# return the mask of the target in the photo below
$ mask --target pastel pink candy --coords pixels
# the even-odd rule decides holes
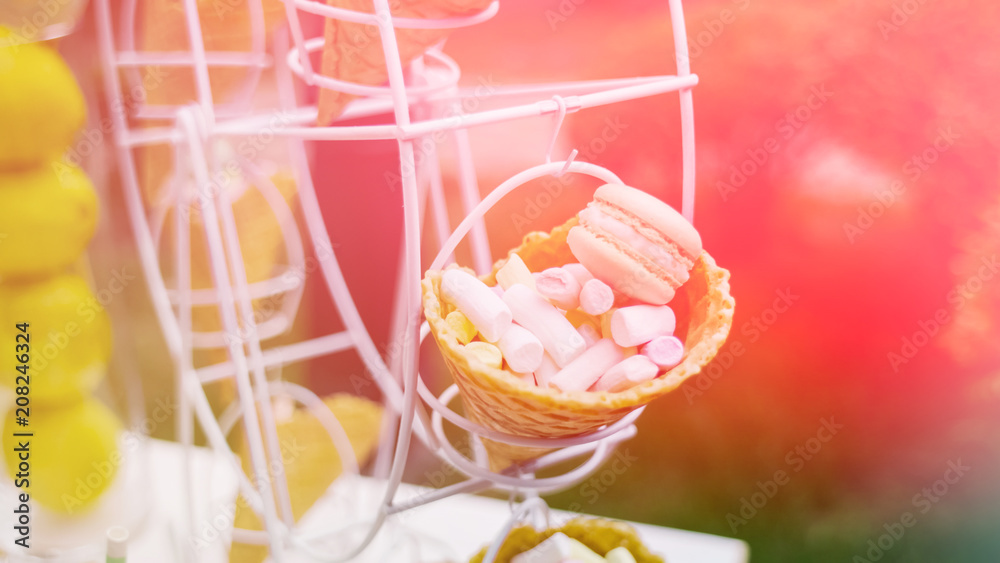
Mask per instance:
[[[548,299],[559,307],[565,310],[575,309],[580,305],[579,299],[581,288],[580,282],[569,272],[561,268],[550,268],[540,273],[535,278],[536,288],[539,294]]]
[[[513,318],[518,324],[532,332],[542,344],[545,350],[560,367],[564,367],[583,353],[586,348],[586,344],[583,338],[559,310],[540,295],[523,284],[512,285],[504,294],[502,301],[510,310]]]
[[[610,286],[599,280],[595,279],[591,279],[584,284],[579,295],[580,307],[584,312],[593,315],[599,315],[604,313],[611,309],[614,303],[614,294]]]
[[[613,314],[610,321],[610,328],[614,342],[623,347],[637,346],[650,341],[659,336],[668,336],[672,335],[676,325],[676,319],[673,311],[669,306],[645,305],[636,305],[617,309]]]
[[[625,390],[643,382],[653,379],[658,375],[659,367],[644,355],[635,355],[626,358],[606,371],[589,390],[596,391],[605,391],[616,392]]]
[[[586,323],[580,325],[577,329],[577,331],[584,339],[588,347],[591,346],[597,342],[602,338],[600,332],[591,325]]]
[[[508,306],[486,284],[463,270],[449,269],[443,273],[441,280],[441,289],[442,297],[465,315],[477,329],[485,341],[492,342],[497,341],[511,325],[512,314]]]
[[[583,391],[589,388],[608,370],[623,360],[624,356],[621,348],[609,339],[602,339],[557,373],[549,382],[550,386],[565,391]]]
[[[541,365],[544,350],[542,344],[534,334],[517,324],[512,324],[496,343],[497,346],[501,351],[505,360],[512,371],[520,373],[531,373]]]
[[[559,367],[548,353],[544,353],[541,364],[534,372],[535,383],[540,387],[548,387],[551,379],[554,376],[559,372]]]
[[[683,358],[684,350],[683,344],[679,339],[674,336],[664,336],[656,338],[644,345],[641,349],[641,354],[647,357],[657,365],[663,368],[671,368],[679,364]]]
[[[562,268],[572,274],[582,286],[588,281],[589,281],[595,278],[586,267],[579,263],[570,263],[563,266]]]

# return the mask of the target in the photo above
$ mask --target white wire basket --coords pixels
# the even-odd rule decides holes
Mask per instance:
[[[233,530],[233,540],[267,545],[273,561],[285,561],[298,552],[319,561],[347,561],[362,555],[391,515],[456,494],[496,489],[529,498],[575,486],[600,466],[620,442],[633,436],[641,407],[617,422],[588,435],[558,440],[533,439],[503,434],[470,421],[450,407],[458,391],[453,385],[436,397],[418,375],[419,348],[429,329],[420,325],[421,219],[425,212],[434,216],[440,249],[431,268],[445,266],[459,242],[468,234],[476,271],[489,272],[493,262],[483,215],[503,197],[529,180],[549,175],[586,174],[607,182],[622,182],[614,173],[594,164],[576,161],[576,150],[560,162],[551,155],[563,119],[577,111],[673,92],[680,94],[683,215],[694,220],[694,126],[691,90],[699,80],[690,71],[681,1],[670,0],[677,75],[497,87],[491,96],[498,100],[519,100],[494,109],[466,112],[463,103],[476,98],[475,88],[459,86],[459,66],[436,46],[412,61],[402,61],[397,43],[398,29],[449,29],[484,24],[501,9],[498,0],[476,14],[442,19],[394,18],[388,0],[374,0],[372,14],[336,8],[317,0],[283,0],[286,24],[269,34],[262,1],[248,0],[249,43],[245,50],[213,50],[207,47],[197,0],[180,1],[188,47],[167,51],[146,49],[138,34],[139,0],[94,1],[106,91],[112,111],[117,157],[129,216],[154,308],[173,363],[179,400],[178,437],[190,448],[196,419],[212,449],[229,460],[239,477],[239,492],[262,519],[265,531]],[[322,401],[308,389],[275,379],[272,374],[285,365],[352,350],[360,356],[388,408],[373,474],[385,482],[385,493],[375,506],[357,507],[364,523],[354,526],[332,523],[328,529],[300,530],[292,516],[285,476],[251,482],[227,443],[227,435],[238,422],[244,427],[254,474],[267,475],[267,467],[280,461],[272,402],[279,397],[323,411]],[[306,141],[365,141],[394,139],[398,144],[405,231],[393,312],[394,355],[383,359],[354,303],[327,232],[316,193]],[[467,132],[473,128],[515,119],[556,119],[548,155],[539,155],[539,165],[514,175],[482,199]],[[385,51],[387,85],[358,84],[319,74],[310,56],[324,49],[324,36],[308,37],[302,21],[313,16],[371,25]],[[240,195],[255,189],[280,228],[283,265],[261,280],[249,277],[244,248],[254,243],[241,234],[234,208]],[[345,327],[342,331],[279,345],[274,337],[287,336],[303,298],[303,276],[307,253],[328,257],[318,261],[320,277]],[[416,499],[396,500],[412,437],[469,478]],[[476,437],[557,451],[502,472],[490,471],[481,452],[469,457],[459,452],[445,433],[445,421]],[[298,205],[290,205],[264,164],[233,151],[233,140],[265,132],[279,144],[298,192]],[[453,231],[449,226],[440,159],[434,147],[418,162],[414,154],[421,140],[432,135],[447,139],[455,148],[459,195],[468,215]],[[145,88],[141,69],[156,65],[189,72],[194,94],[186,103],[152,103],[146,95],[130,95]],[[337,121],[317,127],[317,107],[302,103],[302,92],[323,88],[357,96]],[[156,149],[170,153],[173,165],[160,186],[143,185],[142,151]],[[192,224],[200,226],[206,247],[211,285],[192,288]],[[219,418],[213,413],[203,386],[226,378],[235,382],[237,401]],[[337,419],[328,411],[321,418],[349,473],[358,473],[358,463]],[[222,69],[239,69],[241,76],[225,100],[215,100],[212,77]],[[224,350],[226,360],[195,369],[196,350]],[[198,329],[197,310],[206,307],[217,308],[220,322],[210,330]],[[253,95],[266,83],[277,92],[277,101],[262,109]],[[254,304],[271,298],[276,313],[257,323]],[[555,476],[535,478],[536,472],[582,459],[575,467]],[[235,169],[224,189],[213,189],[220,170]],[[376,124],[344,125],[357,117],[380,118]],[[433,108],[425,118],[414,119],[414,106]],[[300,212],[307,236],[300,235],[294,216]]]

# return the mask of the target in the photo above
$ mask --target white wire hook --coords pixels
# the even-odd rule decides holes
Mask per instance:
[[[546,164],[552,163],[552,155],[556,142],[567,112],[567,105],[565,99],[561,96],[555,95],[551,98],[557,105],[557,113],[555,117],[555,124],[554,129],[548,148],[546,156]]]

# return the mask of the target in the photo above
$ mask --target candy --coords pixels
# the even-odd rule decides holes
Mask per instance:
[[[650,341],[659,336],[668,336],[673,334],[676,322],[675,316],[671,308],[667,306],[643,305],[636,305],[617,309],[611,317],[610,328],[614,341],[623,347],[639,345]]]
[[[628,357],[613,366],[604,373],[589,390],[596,391],[604,391],[617,392],[625,390],[640,383],[653,379],[657,376],[659,369],[649,358],[641,354]]]
[[[679,364],[683,358],[684,350],[683,343],[677,338],[673,336],[664,336],[655,338],[641,348],[641,353],[662,368],[671,368]]]
[[[515,253],[510,255],[506,263],[497,272],[495,277],[499,286],[506,290],[515,284],[520,283],[525,285],[532,289],[535,289],[535,282],[531,272],[524,263],[522,259]]]
[[[573,326],[559,310],[534,291],[522,284],[515,284],[504,293],[503,302],[508,307],[517,323],[532,332],[541,342],[545,350],[560,367],[564,367],[583,353],[587,344]]]
[[[560,371],[558,366],[549,354],[545,353],[541,363],[534,373],[535,382],[540,387],[548,387],[551,379],[553,377]]]
[[[541,365],[544,351],[541,341],[532,333],[518,324],[513,324],[496,343],[511,370],[520,373],[531,373]]]
[[[561,532],[558,532],[528,551],[523,552],[510,559],[511,563],[563,563],[567,561],[573,561],[581,563],[604,563],[605,559],[598,555],[576,539],[570,538]]]
[[[496,346],[487,342],[477,341],[468,343],[465,347],[466,352],[477,360],[494,369],[502,369],[503,357],[500,349]]]
[[[589,348],[585,352],[564,368],[550,380],[550,385],[563,391],[583,391],[589,388],[608,370],[623,360],[624,358],[621,348],[613,341],[608,339],[602,339]]]
[[[577,331],[584,339],[588,347],[591,346],[601,339],[601,333],[590,324],[581,324],[577,329]]]
[[[591,279],[584,284],[579,295],[580,307],[584,312],[593,315],[600,315],[610,310],[614,303],[614,294],[610,286],[599,280],[595,279]]]
[[[495,286],[490,286],[490,290],[496,295],[501,298],[502,298],[503,294],[504,294],[504,290],[501,286],[497,285]]]
[[[563,269],[567,271],[574,276],[581,285],[582,287],[588,281],[589,281],[595,278],[586,267],[579,263],[570,263],[563,266]]]
[[[453,305],[469,319],[486,341],[496,342],[511,325],[512,316],[510,308],[486,284],[464,271],[457,269],[450,269],[443,274],[441,282],[441,292],[444,299]]]
[[[577,328],[584,324],[588,324],[599,330],[600,324],[599,318],[585,313],[579,309],[566,310],[565,317]]]
[[[456,310],[451,312],[446,316],[445,321],[455,332],[460,343],[467,344],[474,339],[478,332],[476,328],[468,318],[461,312]]]
[[[517,373],[516,376],[524,383],[528,385],[535,386],[536,382],[534,374],[530,373]]]
[[[636,560],[632,554],[624,547],[619,546],[611,550],[605,554],[605,559],[607,563],[636,563]]]
[[[539,293],[559,307],[565,310],[576,309],[580,304],[579,297],[581,289],[581,285],[573,275],[561,268],[549,268],[536,276],[536,288]]]

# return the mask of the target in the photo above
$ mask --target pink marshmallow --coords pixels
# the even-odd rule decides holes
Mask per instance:
[[[641,348],[641,354],[647,357],[654,363],[662,368],[672,368],[680,363],[683,357],[684,351],[684,346],[682,342],[674,336],[664,336],[653,339]]]
[[[657,376],[659,369],[650,359],[642,355],[636,355],[626,358],[606,371],[589,390],[595,391],[602,391],[617,392],[625,390],[640,383],[651,380]]]
[[[676,318],[670,306],[640,305],[618,308],[611,317],[610,328],[614,341],[622,347],[637,346],[650,341],[659,336],[672,336],[676,323]]]
[[[577,331],[584,339],[588,347],[590,347],[601,339],[601,334],[592,325],[584,323],[577,327]]]
[[[560,367],[564,367],[583,353],[586,348],[586,344],[583,338],[561,312],[553,305],[537,293],[523,284],[512,285],[504,294],[503,301],[511,311],[514,321],[534,334],[542,344],[544,349]]]
[[[602,339],[557,373],[550,381],[550,386],[565,391],[583,391],[589,388],[609,369],[623,360],[624,358],[621,348],[610,339]]]
[[[561,268],[550,268],[540,273],[535,279],[536,288],[539,293],[559,307],[565,310],[575,309],[580,305],[579,298],[581,285],[571,273]]]
[[[504,289],[501,286],[498,285],[494,286],[490,286],[490,288],[493,292],[495,294],[499,297],[502,298],[504,293]]]
[[[533,373],[517,373],[516,376],[524,383],[528,385],[534,386],[536,385],[536,381],[535,377]]]
[[[558,366],[549,354],[545,353],[541,363],[534,373],[535,382],[540,387],[548,387],[551,379],[554,376],[560,371]]]
[[[581,286],[585,285],[590,280],[594,279],[594,277],[585,266],[579,263],[570,263],[563,266],[562,268],[567,271],[577,279]]]
[[[613,291],[610,286],[597,279],[592,279],[584,283],[579,295],[580,307],[584,312],[593,315],[600,315],[606,312],[612,308],[615,299]]]

